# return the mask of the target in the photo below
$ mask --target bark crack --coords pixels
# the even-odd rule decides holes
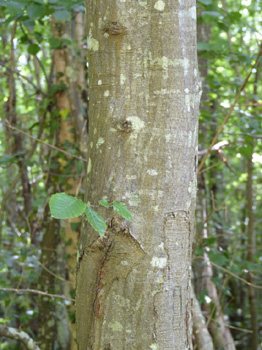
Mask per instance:
[[[102,261],[99,268],[98,273],[96,285],[96,292],[93,304],[93,308],[95,316],[98,317],[99,317],[100,308],[101,304],[101,300],[99,299],[99,295],[102,289],[103,285],[103,280],[105,265],[109,257],[109,254],[113,244],[114,243],[110,242],[106,249],[103,260]]]

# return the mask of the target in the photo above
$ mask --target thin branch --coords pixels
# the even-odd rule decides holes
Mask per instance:
[[[34,260],[45,270],[50,274],[54,276],[56,278],[64,282],[65,282],[74,283],[72,282],[67,280],[61,277],[50,270],[46,267],[41,262],[37,260],[35,256],[33,256]]]
[[[13,72],[20,77],[25,80],[31,85],[35,88],[34,89],[40,92],[41,92],[42,95],[47,96],[47,94],[40,88],[32,82],[29,78],[22,74],[16,69],[14,69]],[[0,60],[0,64],[1,66],[7,68],[5,69],[10,70],[12,69],[6,66],[6,62]]]
[[[8,127],[19,132],[32,139],[35,141],[39,142],[46,145],[47,146],[56,150],[70,157],[71,157],[75,158],[84,162],[87,162],[87,160],[81,157],[76,156],[62,149],[48,143],[38,138],[36,138],[27,133],[22,130],[11,125],[6,120],[5,125]]]
[[[55,294],[51,294],[46,292],[41,291],[32,289],[24,289],[6,288],[0,288],[0,291],[12,292],[19,293],[32,293],[47,296],[53,298],[57,298],[65,300],[69,300],[70,301],[75,302],[75,299],[69,298],[62,295]]]
[[[226,325],[227,327],[231,329],[235,329],[243,332],[250,333],[254,333],[252,331],[247,329],[234,326],[227,324]]]
[[[253,72],[253,69],[256,68],[259,62],[260,57],[262,54],[262,42],[261,42],[258,55],[257,56],[255,64],[252,67],[245,79],[230,108],[224,120],[221,124],[209,147],[202,160],[198,168],[198,174],[201,171],[208,156],[212,149],[212,148],[215,144],[225,125],[229,119],[239,98],[240,98],[242,92],[245,88],[250,77]]]
[[[211,264],[221,270],[236,278],[249,286],[251,286],[257,289],[261,289],[262,291],[262,286],[256,285],[252,283],[249,282],[243,278],[240,277],[234,273],[223,267],[211,261],[210,262]],[[198,256],[193,259],[199,259],[204,260],[204,257]]]
[[[40,349],[36,343],[34,341],[26,332],[18,330],[15,328],[10,327],[2,325],[0,325],[0,334],[1,336],[17,340],[21,342],[26,348],[28,350],[40,350]]]
[[[229,145],[229,141],[221,141],[219,142],[212,147],[211,151],[217,151],[224,147]],[[209,151],[206,149],[204,150],[198,151],[198,155],[199,157],[206,154]]]

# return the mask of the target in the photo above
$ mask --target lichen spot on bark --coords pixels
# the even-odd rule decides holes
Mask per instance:
[[[165,7],[165,3],[161,0],[159,0],[155,3],[154,8],[159,11],[163,11]]]
[[[158,174],[158,172],[154,169],[149,169],[147,170],[147,174],[149,174],[151,176],[157,176]]]
[[[126,79],[125,75],[121,73],[120,78],[120,85],[124,85],[124,82],[125,84]]]
[[[133,133],[133,138],[137,138],[137,135],[141,129],[143,129],[145,125],[144,121],[142,120],[137,116],[130,116],[125,119],[130,122],[131,122]]]
[[[99,138],[96,144],[96,148],[97,148],[102,145],[105,141],[102,137],[99,137]]]
[[[114,331],[122,332],[121,331],[123,330],[123,326],[117,321],[113,321],[115,322],[110,322],[108,325],[108,327],[112,329]]]
[[[90,29],[89,34],[89,35],[87,39],[87,45],[89,50],[98,51],[99,47],[99,42],[97,40],[92,37],[92,33]]]
[[[139,1],[139,5],[144,7],[145,9],[147,6],[147,2],[145,1]]]
[[[88,175],[91,171],[91,166],[92,168],[91,159],[90,157],[88,161],[87,173]]]
[[[167,263],[167,258],[165,258],[153,257],[151,261],[151,265],[154,267],[157,267],[161,269],[165,267]]]
[[[155,343],[154,343],[150,345],[150,349],[153,350],[158,350],[158,345]]]
[[[193,6],[189,9],[189,13],[191,17],[195,20],[196,20],[196,6]]]
[[[109,96],[109,90],[107,90],[104,92],[104,96],[107,97]]]

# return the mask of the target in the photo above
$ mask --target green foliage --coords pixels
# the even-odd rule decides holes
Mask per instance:
[[[58,21],[63,21],[70,20],[71,16],[71,13],[69,11],[63,10],[55,10],[53,14],[54,18]]]
[[[105,207],[108,208],[112,205],[106,200],[100,200],[99,203],[100,204]]]
[[[34,3],[31,3],[27,8],[27,13],[30,19],[35,20],[42,17],[46,14],[46,7],[42,5]]]
[[[97,232],[99,233],[100,237],[103,237],[107,226],[104,220],[101,216],[99,216],[97,212],[91,208],[87,206],[86,207],[85,213],[88,221]]]
[[[39,45],[35,44],[30,44],[32,45],[29,45],[27,50],[28,52],[29,53],[33,55],[36,55],[41,49]]]
[[[104,220],[98,213],[83,202],[75,197],[68,195],[65,193],[58,193],[51,196],[50,202],[49,204],[52,217],[59,219],[65,219],[78,217],[85,213],[88,221],[99,234],[102,238],[107,227],[107,226]],[[107,208],[113,206],[113,210],[125,219],[131,221],[132,217],[126,206],[122,203],[117,202],[113,201],[112,205],[105,200],[100,200],[99,203],[103,206]]]
[[[106,200],[100,200],[99,203],[103,206],[107,208],[112,207],[114,208],[112,209],[120,215],[120,216],[129,221],[133,220],[132,219],[132,217],[126,206],[122,203],[121,202],[117,202],[113,201],[114,202],[110,203]]]
[[[52,217],[59,219],[62,219],[75,218],[80,216],[85,212],[86,208],[86,204],[80,200],[75,197],[68,195],[65,193],[58,193],[53,195],[52,195],[49,203]]]
[[[132,219],[132,217],[126,206],[122,203],[117,202],[113,201],[113,208],[115,212],[116,212],[122,217],[129,221],[133,220]]]

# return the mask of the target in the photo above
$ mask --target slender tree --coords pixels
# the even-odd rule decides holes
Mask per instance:
[[[86,194],[88,203],[95,208],[101,198],[125,202],[134,217],[130,223],[103,209],[98,209],[107,219],[107,234],[101,239],[88,225],[84,225],[81,236],[77,281],[77,296],[76,313],[79,350],[94,349],[98,350],[105,349],[191,349],[191,300],[190,281],[191,247],[193,233],[196,185],[197,122],[200,93],[196,53],[196,4],[194,0],[182,1],[161,0],[137,1],[87,1],[87,24],[89,63],[89,129],[87,183]]]

